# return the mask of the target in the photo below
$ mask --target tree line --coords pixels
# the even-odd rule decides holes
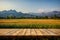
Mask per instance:
[[[1,19],[60,19],[60,17],[59,17],[55,15],[53,17],[43,16],[45,17],[41,16],[29,17],[22,17],[24,16],[19,17],[13,16],[9,15],[11,16],[1,17],[0,18]]]

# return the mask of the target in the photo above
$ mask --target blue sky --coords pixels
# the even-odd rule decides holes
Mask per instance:
[[[34,12],[44,12],[55,11],[57,11],[55,10],[60,11],[60,0],[0,0],[0,10],[8,10],[13,9],[14,11],[14,9],[18,11],[25,12],[23,13]]]

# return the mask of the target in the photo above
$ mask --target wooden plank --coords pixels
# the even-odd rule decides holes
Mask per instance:
[[[13,31],[13,29],[9,30],[11,29],[0,29],[0,35],[7,35],[5,34],[11,31]]]
[[[25,35],[28,36],[30,35],[30,29],[27,29]]]
[[[12,30],[6,33],[5,35],[11,35],[17,31],[19,30],[17,29],[12,29]]]
[[[8,33],[8,30],[2,29],[0,29],[0,35],[3,35],[1,34],[6,33],[7,30]]]
[[[55,33],[48,30],[49,29],[44,29],[44,31],[45,31],[50,35],[57,35]]]
[[[40,29],[40,32],[44,35],[50,35],[47,31],[43,29],[44,30]]]
[[[60,35],[60,29],[47,29],[50,31],[58,35]]]
[[[35,29],[36,33],[37,36],[42,35],[43,35],[39,29]]]
[[[27,29],[23,29],[22,31],[17,34],[20,36],[25,35],[25,33]]]
[[[34,29],[31,29],[30,32],[31,37],[33,34],[35,37],[36,33]]]
[[[19,32],[22,32],[23,29],[18,29],[15,33],[11,34],[16,36],[17,35],[18,35]]]

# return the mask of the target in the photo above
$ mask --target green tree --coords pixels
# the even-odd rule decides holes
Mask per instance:
[[[45,16],[46,19],[48,19],[48,16]]]
[[[13,15],[9,15],[8,14],[7,19],[12,19],[13,17]]]

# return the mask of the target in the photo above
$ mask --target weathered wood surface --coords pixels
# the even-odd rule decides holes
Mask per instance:
[[[60,29],[0,29],[0,36],[60,36]]]

